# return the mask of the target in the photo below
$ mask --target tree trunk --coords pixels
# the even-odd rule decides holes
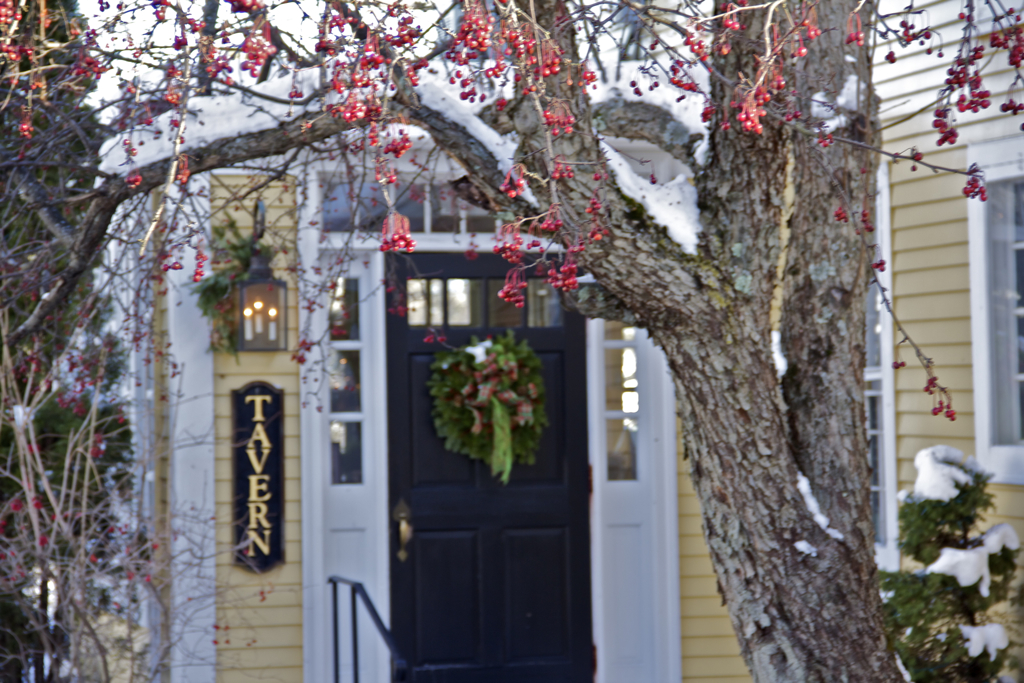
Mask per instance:
[[[864,295],[870,278],[869,255],[851,223],[838,223],[832,215],[844,192],[852,201],[845,210],[858,213],[873,187],[875,163],[866,153],[817,148],[815,136],[768,118],[762,135],[742,132],[725,105],[712,122],[708,162],[697,176],[703,232],[697,255],[686,254],[635,205],[593,179],[593,169],[577,170],[575,179],[540,189],[542,207],[553,201],[580,218],[595,192],[603,199],[609,238],[589,245],[579,258],[616,305],[628,309],[666,354],[676,382],[683,437],[703,515],[705,535],[722,594],[747,663],[757,682],[902,681],[885,639],[874,559],[863,409]],[[843,36],[832,30],[814,42],[796,74],[785,73],[800,93],[840,92],[848,74],[856,75],[863,88],[861,112],[875,112],[867,48],[844,45]],[[602,157],[594,138],[582,134],[548,139],[530,100],[520,99],[510,105],[508,119],[520,135],[523,156],[541,165],[546,143],[566,159],[600,168]],[[763,27],[749,12],[745,39],[735,38],[730,55],[714,59],[720,74],[756,73]],[[571,103],[581,130],[591,130],[590,104],[577,85],[547,83],[547,92]],[[773,297],[781,304],[780,333],[791,368],[781,381],[777,376],[770,346]],[[817,5],[822,26],[843,26],[858,2],[840,0]],[[829,520],[828,530],[815,521],[797,484],[803,474]],[[536,0],[536,13],[544,26],[560,26],[558,0]],[[853,118],[838,134],[872,140],[872,116]],[[712,101],[726,103],[735,98],[733,86],[713,77]],[[574,38],[568,28],[559,37],[566,51],[575,55]],[[731,131],[719,127],[726,115],[734,122]]]

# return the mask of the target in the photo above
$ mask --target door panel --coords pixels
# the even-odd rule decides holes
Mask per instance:
[[[584,320],[576,314],[552,315],[550,303],[556,292],[530,298],[538,311],[511,309],[493,296],[476,294],[500,290],[508,265],[498,257],[428,254],[394,258],[391,263],[403,288],[409,278],[424,278],[409,286],[411,317],[388,316],[388,374],[391,507],[403,500],[410,509],[413,534],[406,561],[399,561],[398,524],[391,524],[392,629],[402,652],[413,665],[412,680],[436,683],[559,681],[582,683],[592,681],[585,357]],[[447,451],[434,429],[427,383],[434,354],[445,347],[425,340],[430,331],[444,333],[451,348],[469,343],[471,336],[502,335],[512,322],[517,339],[526,339],[542,361],[549,426],[544,432],[534,465],[515,465],[508,486],[493,477],[486,465]],[[455,324],[424,326],[409,325],[450,318]],[[545,287],[539,279],[530,285]]]

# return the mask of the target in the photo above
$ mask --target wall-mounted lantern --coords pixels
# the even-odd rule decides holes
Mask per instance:
[[[287,287],[285,282],[274,279],[269,257],[259,252],[252,257],[248,277],[240,286],[238,346],[240,351],[274,351],[287,349]],[[266,222],[266,207],[262,201],[257,201],[255,213],[253,240],[256,245],[264,234]]]

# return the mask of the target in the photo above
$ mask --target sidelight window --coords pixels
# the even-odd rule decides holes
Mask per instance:
[[[330,397],[331,484],[354,484],[363,482],[362,451],[362,429],[364,420],[361,379],[362,375],[363,341],[359,324],[360,293],[358,278],[338,278],[329,310],[330,330],[330,349],[328,357],[328,377]]]
[[[637,347],[637,329],[619,322],[605,321],[604,326],[604,410],[607,456],[607,476],[610,481],[637,479],[637,447],[641,411],[640,402],[640,386]]]

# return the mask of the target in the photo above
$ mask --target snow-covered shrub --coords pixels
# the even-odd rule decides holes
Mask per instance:
[[[993,507],[993,496],[986,489],[990,475],[980,468],[975,459],[945,445],[921,450],[914,459],[918,473],[913,492],[900,492],[900,547],[904,557],[916,561],[923,567],[913,571],[881,572],[881,588],[886,599],[885,614],[887,632],[896,651],[915,683],[981,683],[995,680],[1006,665],[1009,641],[1005,628],[987,613],[992,606],[1008,598],[1020,544],[1016,533],[1008,524],[999,524],[980,534],[977,529],[985,512]]]

